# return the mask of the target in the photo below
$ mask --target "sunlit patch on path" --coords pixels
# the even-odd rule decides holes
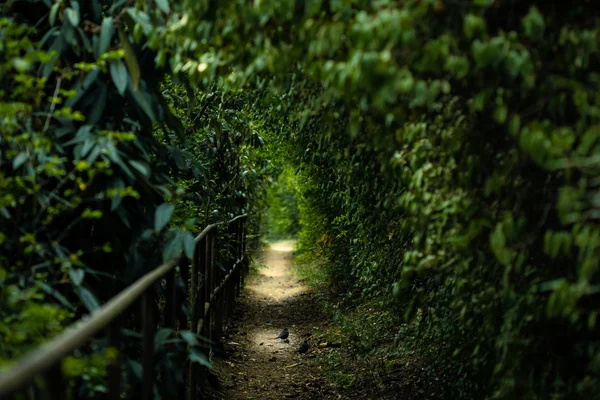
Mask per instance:
[[[258,275],[248,283],[247,289],[248,293],[255,296],[260,300],[279,302],[292,297],[297,296],[306,291],[305,287],[298,283],[298,279],[293,272],[291,268],[291,259],[294,246],[294,242],[289,241],[275,243],[267,250],[263,261],[267,268],[260,268]]]
[[[324,373],[313,360],[316,355],[313,351],[319,343],[312,343],[313,347],[305,354],[300,354],[295,351],[304,339],[311,338],[317,341],[327,323],[316,304],[313,293],[307,289],[296,275],[292,265],[294,243],[290,241],[274,242],[264,253],[262,261],[266,266],[249,279],[237,309],[239,319],[225,340],[226,358],[217,362],[215,370],[219,378],[220,387],[211,397],[226,399],[282,399],[286,398],[309,399],[328,399],[339,398],[335,389],[327,381]],[[289,328],[290,334],[287,341],[275,339],[284,327]]]

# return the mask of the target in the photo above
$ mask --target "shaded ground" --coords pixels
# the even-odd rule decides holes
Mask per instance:
[[[264,400],[294,398],[298,399],[403,400],[442,399],[440,374],[426,377],[424,364],[415,357],[388,358],[384,355],[367,357],[359,361],[352,357],[352,350],[347,338],[339,337],[342,342],[342,347],[329,343],[325,346],[324,334],[332,324],[321,312],[314,293],[295,275],[292,263],[293,242],[277,242],[264,252],[262,260],[266,267],[250,278],[238,302],[224,341],[225,354],[223,359],[214,360],[214,368],[205,395],[207,399],[218,400],[259,399]],[[370,331],[369,325],[378,325],[377,312],[368,307],[361,312],[362,333]],[[312,339],[309,353],[300,354],[295,351],[305,338]],[[283,342],[274,338],[287,326],[290,332],[289,341]],[[388,347],[393,341],[394,328],[386,342]],[[330,329],[328,339],[332,337]]]
[[[215,372],[219,381],[218,388],[212,390],[208,397],[215,399],[332,399],[343,398],[335,386],[327,382],[326,375],[314,361],[328,352],[330,348],[319,348],[321,333],[327,328],[327,321],[320,311],[312,292],[305,287],[294,274],[291,263],[293,242],[277,242],[264,252],[263,262],[268,268],[262,268],[257,275],[250,278],[237,306],[234,325],[230,327],[228,336],[225,341],[226,358],[215,363]],[[309,352],[301,355],[295,351],[305,338],[312,339]],[[290,332],[288,342],[282,342],[275,338],[285,326]]]

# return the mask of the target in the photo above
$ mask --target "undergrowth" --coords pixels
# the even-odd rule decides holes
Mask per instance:
[[[440,373],[431,373],[432,369],[423,367],[429,362],[416,351],[422,343],[418,337],[422,311],[418,311],[418,316],[409,323],[405,323],[395,311],[394,299],[378,296],[367,299],[351,299],[336,290],[329,280],[326,271],[328,262],[310,253],[304,253],[295,258],[295,264],[297,272],[307,285],[315,290],[319,304],[325,314],[332,322],[331,326],[324,332],[317,345],[323,347],[332,345],[340,347],[330,348],[322,357],[316,358],[316,362],[327,372],[329,380],[349,394],[371,396],[378,395],[384,398],[394,398],[401,393],[406,399],[435,398],[444,398],[444,376]],[[429,348],[434,349],[436,343],[430,343]]]

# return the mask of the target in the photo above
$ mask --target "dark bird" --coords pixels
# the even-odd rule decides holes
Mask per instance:
[[[308,339],[305,339],[303,343],[298,347],[297,352],[300,353],[305,353],[308,351],[309,347]]]
[[[289,332],[287,327],[282,330],[282,331],[279,335],[279,336],[274,339],[287,339],[289,335]]]

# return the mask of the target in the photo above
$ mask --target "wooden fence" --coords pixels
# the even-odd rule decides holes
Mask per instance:
[[[155,306],[157,301],[156,285],[166,279],[165,303],[163,312],[165,328],[188,330],[195,332],[214,342],[218,342],[222,336],[224,322],[230,314],[234,300],[239,294],[245,276],[248,271],[247,244],[245,229],[246,213],[224,223],[209,225],[195,239],[195,252],[191,262],[181,254],[148,273],[123,290],[92,314],[76,322],[51,341],[25,355],[9,368],[0,372],[0,399],[5,399],[12,394],[25,393],[31,386],[34,380],[41,376],[45,382],[43,393],[50,399],[65,399],[66,385],[61,370],[62,360],[87,343],[104,330],[108,338],[109,346],[120,349],[123,343],[122,332],[122,322],[133,304],[140,299],[142,332],[142,386],[139,398],[146,400],[154,398],[153,388],[156,378],[154,374],[154,338],[158,323]],[[119,400],[123,389],[121,380],[122,374],[122,360],[120,356],[109,368],[107,372],[107,399]],[[186,392],[189,400],[196,398],[200,368],[190,363],[185,367],[186,375],[185,384],[173,398],[184,399]],[[186,297],[179,295],[176,285],[178,272],[184,282]],[[217,232],[220,227],[225,227],[228,239],[223,243],[217,243]],[[223,269],[216,262],[219,249],[227,250],[231,256],[221,260]],[[183,301],[188,302],[189,318],[180,312]]]

